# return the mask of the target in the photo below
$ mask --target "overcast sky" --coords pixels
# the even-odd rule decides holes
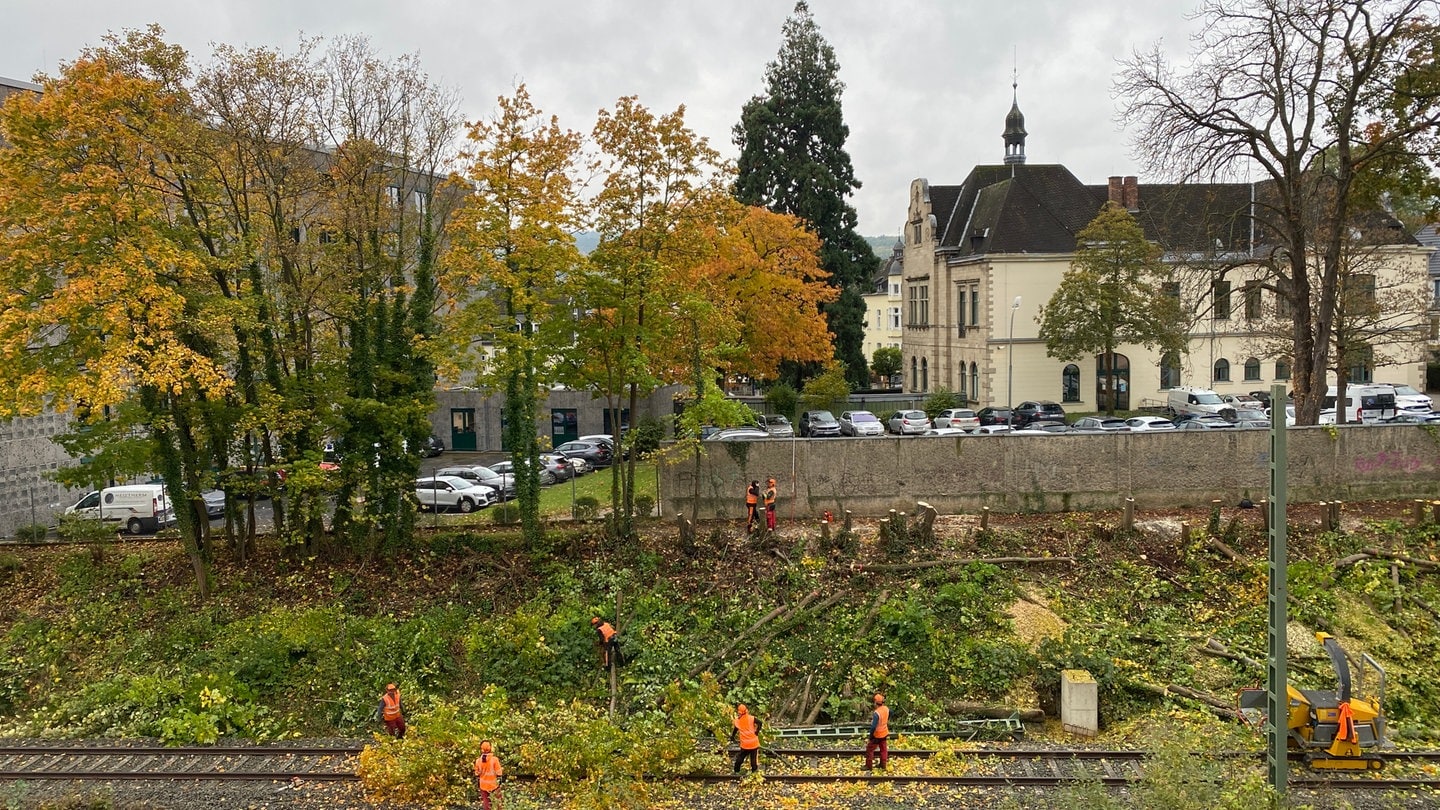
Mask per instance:
[[[214,43],[294,49],[300,35],[366,35],[385,58],[416,52],[433,80],[458,92],[467,118],[484,117],[519,80],[527,83],[537,107],[559,116],[565,127],[588,132],[600,108],[611,108],[620,96],[635,95],[656,114],[685,104],[689,125],[729,157],[736,155],[730,132],[746,99],[763,91],[763,69],[778,53],[783,23],[795,0],[738,0],[702,3],[685,0],[571,0],[484,2],[449,0],[49,0],[23,0],[0,15],[0,76],[28,80],[37,72],[50,73],[110,32],[160,23],[169,39],[203,60]],[[1026,117],[1028,162],[1065,164],[1083,183],[1098,184],[1110,175],[1137,174],[1128,139],[1117,127],[1112,89],[1117,59],[1158,42],[1175,57],[1188,54],[1195,0],[1153,0],[1131,3],[1065,0],[809,0],[820,32],[835,47],[845,85],[844,114],[851,131],[847,147],[863,187],[853,198],[862,235],[899,234],[911,179],[925,177],[935,184],[958,184],[974,164],[1002,162],[1004,118],[1010,108],[1012,62],[1018,73],[1020,106]]]

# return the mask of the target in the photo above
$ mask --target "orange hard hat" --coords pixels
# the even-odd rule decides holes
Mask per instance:
[[[481,753],[488,753],[492,752],[492,746],[489,741],[485,741],[481,743]]]
[[[774,478],[773,477],[768,479],[768,483],[770,484],[774,484],[778,481]]]
[[[748,712],[747,706],[742,703],[737,705],[737,710],[738,714],[743,715],[747,714]]]
[[[874,703],[878,704],[882,704],[885,702],[885,698],[883,694],[877,692],[874,696]]]
[[[399,687],[394,683],[389,683],[386,687],[386,691],[395,691]]]
[[[600,624],[601,620],[598,616],[596,617],[592,617],[591,622],[592,625]]]

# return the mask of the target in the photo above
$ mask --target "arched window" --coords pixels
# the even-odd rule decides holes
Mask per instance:
[[[918,364],[918,359],[912,356],[910,367],[910,390],[914,391],[918,390],[919,383]]]
[[[1251,357],[1245,361],[1244,368],[1244,381],[1259,381],[1261,378],[1261,366],[1260,362],[1257,358]]]
[[[980,402],[980,392],[978,366],[974,361],[970,365],[970,377],[971,383],[970,388],[972,401]]]
[[[1160,362],[1160,386],[1161,390],[1178,387],[1181,383],[1181,367],[1178,352],[1169,352],[1164,355]]]
[[[1276,360],[1275,365],[1274,380],[1289,380],[1291,374],[1290,363],[1285,360]]]
[[[1104,410],[1116,409],[1121,410],[1129,410],[1129,376],[1130,370],[1128,356],[1113,352],[1111,355],[1096,355],[1096,408]]]
[[[1221,358],[1216,361],[1213,368],[1213,382],[1230,382],[1230,364],[1227,359]]]
[[[961,402],[967,401],[967,367],[966,363],[962,361],[959,367],[958,395]]]
[[[1062,372],[1062,402],[1067,403],[1080,402],[1080,370],[1077,364],[1067,364]]]
[[[920,364],[921,372],[921,383],[918,390],[922,392],[926,392],[929,390],[928,377],[928,360],[925,358],[921,358]]]

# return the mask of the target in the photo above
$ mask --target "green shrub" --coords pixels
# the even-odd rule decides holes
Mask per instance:
[[[588,495],[579,497],[574,501],[575,518],[578,520],[593,520],[598,516],[600,503],[597,498]]]
[[[655,500],[652,496],[645,494],[639,494],[634,497],[635,514],[639,516],[646,517],[653,515],[655,504]]]
[[[932,420],[944,410],[960,407],[964,404],[958,394],[946,388],[942,387],[933,391],[923,402],[920,409],[924,411],[927,415]]]
[[[38,523],[34,524],[20,526],[15,529],[15,540],[22,542],[41,542],[45,540],[48,535],[48,527],[43,524]]]
[[[665,427],[663,422],[655,417],[646,416],[641,418],[628,432],[624,439],[627,447],[631,450],[642,455],[654,452],[665,438]]]
[[[74,515],[65,515],[61,519],[57,529],[59,536],[72,542],[101,542],[114,539],[116,534],[116,526],[112,523],[107,523],[97,520],[84,518]]]
[[[13,574],[23,570],[24,566],[23,559],[17,554],[10,552],[0,553],[0,574]]]
[[[490,508],[490,518],[496,525],[512,525],[518,523],[520,519],[520,511],[518,506],[513,502],[507,502]]]

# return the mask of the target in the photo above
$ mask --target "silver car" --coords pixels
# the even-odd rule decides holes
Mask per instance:
[[[795,434],[794,428],[785,416],[778,414],[764,414],[757,417],[756,426],[765,431],[773,438],[793,438]]]
[[[414,481],[415,494],[422,508],[428,508],[435,511],[447,511],[452,510],[465,513],[489,506],[495,502],[494,490],[487,486],[476,484],[464,478],[456,476],[435,476]]]
[[[894,413],[890,418],[888,427],[891,433],[899,435],[916,435],[923,434],[932,428],[930,420],[923,410],[902,410]]]
[[[878,417],[871,412],[863,410],[843,412],[839,418],[840,431],[841,435],[860,437],[865,436],[876,436],[883,435],[884,428]]]

